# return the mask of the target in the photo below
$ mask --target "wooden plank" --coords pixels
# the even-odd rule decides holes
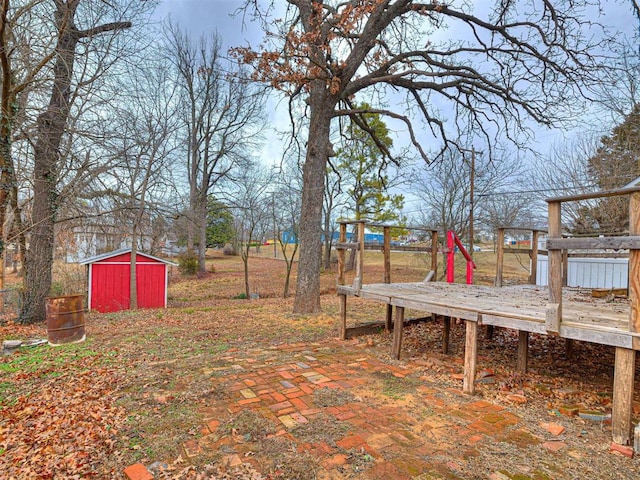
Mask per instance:
[[[390,247],[390,227],[384,227],[383,232],[384,243],[383,246],[384,268],[384,274],[383,283],[391,283],[391,270]]]
[[[431,269],[434,273],[434,279],[437,278],[438,262],[438,230],[431,230]]]
[[[492,325],[500,327],[518,330],[522,330],[534,333],[545,334],[546,330],[544,322],[540,321],[536,322],[527,320],[515,319],[506,317],[490,315],[491,314],[482,314],[482,323],[485,325]]]
[[[562,250],[562,286],[567,288],[568,284],[568,250]]]
[[[387,303],[386,307],[386,311],[385,324],[384,329],[385,327],[385,332],[389,333],[391,331],[393,314],[393,306]]]
[[[396,307],[395,321],[394,324],[393,335],[392,356],[397,359],[400,359],[402,343],[402,339],[404,319],[404,307]]]
[[[561,304],[557,303],[549,303],[546,308],[545,315],[545,323],[546,329],[548,333],[553,333],[557,334],[559,332],[561,321]]]
[[[502,287],[503,281],[503,275],[504,253],[504,243],[505,229],[498,229],[497,247],[496,276],[494,283],[495,287]]]
[[[632,187],[630,188],[625,188],[609,190],[605,190],[596,192],[572,195],[571,196],[557,197],[546,199],[545,201],[549,203],[559,203],[583,200],[627,195],[636,192],[640,192],[640,187]]]
[[[477,359],[477,336],[478,326],[476,322],[472,321],[465,321],[466,334],[465,343],[464,364],[463,393],[473,394],[475,391],[475,382]]]
[[[526,373],[528,368],[528,348],[529,332],[520,330],[518,333],[518,344],[517,363],[516,367],[517,371]]]
[[[630,250],[629,263],[629,281],[628,285],[629,291],[630,310],[629,317],[629,330],[633,332],[640,332],[640,250],[634,249]],[[640,233],[640,193],[635,192],[630,198],[629,213],[629,235],[636,235]]]
[[[359,243],[349,242],[343,242],[339,241],[334,244],[334,248],[337,250],[347,250],[352,249],[359,250],[360,246],[360,244]],[[378,249],[382,248],[378,245]]]
[[[339,336],[341,340],[346,340],[346,335],[347,305],[347,295],[339,295],[340,313],[339,332]]]
[[[640,236],[623,236],[619,237],[593,237],[571,238],[547,238],[547,250],[550,251],[572,249],[612,249],[616,250],[625,249],[640,249]]]
[[[449,354],[449,346],[451,323],[451,317],[445,316],[441,318],[443,318],[443,323],[442,346],[442,354]]]
[[[630,444],[632,436],[632,423],[635,362],[636,352],[633,350],[621,348],[616,348],[615,357],[615,364],[613,394],[612,429],[613,442],[623,445]]]
[[[338,285],[344,285],[345,281],[345,250],[338,250]],[[340,223],[339,232],[339,242],[346,243],[346,225]]]
[[[548,304],[546,310],[545,316],[548,332],[557,333],[562,317],[562,255],[559,249],[554,251],[549,251],[548,266]],[[547,241],[552,238],[561,238],[561,204],[557,202],[548,204],[548,210],[549,237]]]
[[[358,240],[359,246],[356,257],[356,275],[354,279],[354,288],[359,289],[361,288],[363,283],[364,253],[365,226],[365,222],[361,221],[358,225],[357,234],[358,232]]]
[[[539,233],[536,229],[532,231],[531,259],[531,266],[529,278],[529,284],[536,285],[537,281],[537,269],[538,251]]]

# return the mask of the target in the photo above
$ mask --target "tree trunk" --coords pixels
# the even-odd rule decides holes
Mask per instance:
[[[134,230],[132,233],[132,238],[130,258],[130,291],[129,310],[138,310],[137,275],[137,225],[134,225]]]
[[[32,323],[45,321],[45,300],[51,290],[54,241],[54,223],[58,205],[57,191],[57,168],[60,146],[70,110],[70,88],[75,57],[75,49],[80,36],[73,23],[78,1],[64,3],[58,2],[56,15],[59,31],[58,42],[55,49],[54,80],[47,110],[38,117],[37,126],[37,139],[34,149],[34,178],[32,220],[33,224],[30,235],[29,248],[25,256],[25,268],[23,300],[19,319],[20,323]]]
[[[331,151],[329,142],[330,126],[334,104],[327,98],[328,94],[322,82],[311,90],[311,99],[310,132],[306,158],[303,170],[303,188],[299,231],[300,251],[294,308],[294,313],[302,314],[320,312],[320,277],[322,250],[321,238],[322,230],[322,214],[325,173],[328,157]]]
[[[206,272],[206,239],[207,217],[207,202],[205,196],[204,202],[201,201],[198,212],[198,270],[201,274]]]

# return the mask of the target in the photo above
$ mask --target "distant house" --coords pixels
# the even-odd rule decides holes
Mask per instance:
[[[90,310],[96,310],[103,313],[130,309],[130,287],[131,249],[122,249],[85,259],[78,262],[82,265],[86,265],[88,270],[88,304]],[[168,267],[176,264],[148,254],[137,252],[136,257],[136,271],[137,303],[139,308],[166,308],[167,302]]]

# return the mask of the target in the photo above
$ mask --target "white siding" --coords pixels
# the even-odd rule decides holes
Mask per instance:
[[[569,258],[568,265],[568,286],[573,287],[596,288],[626,288],[628,285],[628,259],[573,258]],[[546,256],[539,256],[537,264],[537,277],[536,281],[537,285],[546,286],[548,283],[548,260]]]

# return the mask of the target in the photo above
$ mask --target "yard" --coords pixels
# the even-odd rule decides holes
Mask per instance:
[[[380,332],[343,342],[336,339],[338,304],[334,291],[335,271],[322,273],[324,314],[303,317],[291,315],[292,299],[281,299],[285,264],[264,251],[250,261],[253,301],[236,298],[244,291],[241,259],[219,255],[211,259],[214,272],[200,278],[181,278],[176,270],[171,273],[168,309],[87,315],[87,341],[75,345],[23,347],[0,361],[0,470],[2,478],[128,478],[141,463],[158,478],[301,479],[508,479],[639,478],[640,460],[612,451],[609,419],[613,372],[613,349],[579,342],[569,358],[560,340],[532,335],[529,374],[515,372],[517,333],[498,328],[492,340],[480,340],[478,393],[472,397],[461,394],[463,327],[453,328],[449,355],[440,354],[440,325],[421,323],[406,329],[402,361],[390,358],[390,335]],[[392,280],[422,281],[429,266],[428,258],[397,253],[392,260]],[[381,305],[349,299],[350,320],[367,321],[384,317]],[[46,338],[45,327],[18,327],[7,320],[0,328],[0,339]],[[506,255],[505,276],[510,282],[525,278],[529,258]],[[491,282],[494,254],[476,251],[479,283]],[[364,282],[381,280],[381,255],[368,251]]]

